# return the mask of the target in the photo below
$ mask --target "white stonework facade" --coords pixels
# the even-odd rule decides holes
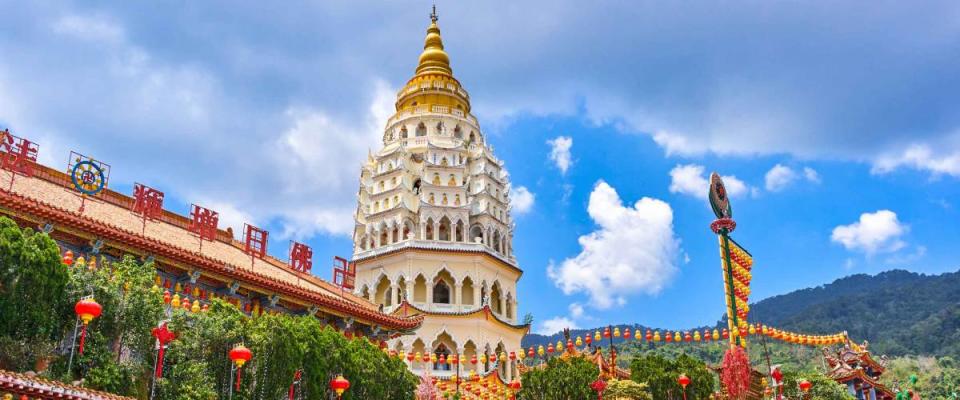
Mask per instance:
[[[459,367],[464,377],[470,369],[484,375],[496,370],[505,382],[519,376],[509,354],[522,352],[519,342],[530,326],[518,322],[517,282],[522,275],[512,249],[513,227],[510,215],[510,185],[502,162],[495,157],[470,109],[469,96],[453,76],[434,17],[415,76],[397,95],[396,114],[386,122],[382,148],[369,156],[361,169],[356,218],[353,261],[356,267],[356,293],[382,306],[386,312],[410,315],[425,314],[424,324],[414,333],[389,340],[388,345],[397,352],[457,355],[467,361]],[[418,359],[409,364],[416,374],[428,367],[433,375],[453,375],[457,366],[426,363]],[[497,362],[469,362],[472,358],[497,352]],[[509,356],[507,360],[500,360],[501,353]]]

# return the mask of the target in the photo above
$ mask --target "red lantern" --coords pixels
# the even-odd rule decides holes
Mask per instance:
[[[589,345],[591,344],[593,340],[590,334],[586,335],[585,340],[586,344]]]
[[[71,250],[67,250],[64,254],[62,258],[62,263],[68,267],[73,265],[74,261],[74,255],[72,251]]]
[[[171,301],[172,300],[171,295],[169,290],[165,290],[163,296],[163,302],[168,305],[169,305]]]
[[[517,357],[516,353],[512,351],[509,354],[509,358],[511,361],[515,361]]]
[[[528,358],[532,358],[531,359],[535,357],[535,353],[533,347],[530,347],[527,354]]]
[[[651,331],[652,330],[647,329],[645,335],[645,340],[649,342],[653,340],[653,335]]]
[[[547,349],[547,353],[552,354],[554,352],[554,348],[552,343],[550,344],[549,344]]]
[[[350,382],[341,375],[339,375],[330,381],[330,389],[334,391],[337,395],[338,399],[342,397],[342,395],[350,386]]]
[[[94,319],[100,316],[102,312],[102,308],[92,297],[87,299],[81,299],[75,306],[75,312],[83,324],[80,339],[78,351],[81,355],[84,351],[85,335],[87,329],[87,325]]]
[[[812,383],[809,381],[804,379],[799,382],[799,388],[805,393],[807,393],[810,389],[812,387]]]
[[[603,333],[603,337],[609,339],[611,336],[611,334],[609,326],[605,328]]]
[[[727,329],[725,327],[722,332],[722,339],[729,339],[729,333]]]
[[[478,361],[477,358],[478,357],[474,354],[471,358],[470,363],[474,365],[476,365]]]
[[[607,385],[605,381],[598,377],[598,379],[590,384],[590,388],[597,392],[597,399],[602,400],[602,392],[606,389]]]
[[[491,363],[495,363],[497,360],[497,354],[498,353],[494,352],[490,355],[489,359]]]
[[[415,357],[414,353],[411,350],[411,352],[407,354],[407,361],[412,363],[414,361]]]
[[[689,332],[685,332],[684,335],[684,341],[687,342],[691,342],[692,340],[692,336]]]
[[[515,379],[509,383],[508,387],[514,391],[518,391],[520,390],[522,386],[520,381],[516,379]]]
[[[567,347],[570,352],[573,352],[574,350],[574,345],[573,341],[568,339],[567,342]]]
[[[691,379],[684,374],[681,374],[678,378],[677,382],[682,386],[684,400],[686,400],[686,388],[690,383]]]
[[[242,344],[239,344],[228,352],[229,357],[236,367],[237,373],[235,390],[239,390],[241,382],[241,369],[243,365],[252,359],[252,351],[247,348]]]
[[[624,329],[623,338],[626,339],[630,339],[631,337],[631,332],[629,328],[630,327],[628,327]]]
[[[672,342],[673,340],[673,335],[668,331],[667,330],[665,337],[665,341],[668,342]]]

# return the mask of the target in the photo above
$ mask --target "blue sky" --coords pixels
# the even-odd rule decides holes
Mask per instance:
[[[515,187],[526,187],[534,201],[517,218],[515,249],[525,274],[520,284],[521,312],[536,316],[535,330],[629,321],[676,329],[714,322],[724,312],[716,243],[707,226],[713,217],[704,198],[704,178],[713,169],[727,177],[739,226],[734,236],[756,256],[754,299],[828,282],[841,276],[900,268],[927,273],[958,270],[960,141],[960,4],[930,1],[920,8],[902,4],[746,2],[715,4],[644,2],[439,2],[440,26],[456,75],[471,93],[475,112],[497,154],[505,160]],[[43,163],[59,167],[72,149],[113,164],[111,187],[126,193],[138,181],[166,191],[166,208],[185,213],[191,201],[219,210],[227,225],[257,224],[271,230],[271,253],[283,258],[288,239],[305,240],[315,248],[316,273],[329,278],[329,258],[350,253],[349,233],[361,160],[377,143],[395,92],[411,76],[425,32],[429,2],[287,2],[281,6],[253,3],[16,2],[0,0],[5,17],[0,29],[0,126],[40,142]]]

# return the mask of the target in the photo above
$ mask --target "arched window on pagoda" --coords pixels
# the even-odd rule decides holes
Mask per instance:
[[[416,132],[416,136],[420,137],[422,136],[426,136],[427,132],[426,130],[426,126],[421,122],[417,127]]]
[[[435,350],[434,352],[437,358],[438,362],[433,364],[433,369],[440,371],[448,371],[451,369],[451,365],[447,363],[440,363],[441,356],[443,356],[443,359],[450,359],[451,353],[444,344],[440,344]]]
[[[454,137],[458,139],[462,139],[463,138],[463,134],[461,129],[459,125],[457,125],[454,130]]]
[[[433,177],[432,184],[435,185],[439,186],[441,185],[441,181],[440,177],[438,173],[435,173]]]
[[[438,304],[450,304],[451,298],[450,288],[446,282],[442,280],[438,280],[435,284],[433,290],[433,303]]]
[[[401,128],[400,133],[400,137],[401,139],[405,139],[408,138],[408,132],[406,127],[405,126]]]

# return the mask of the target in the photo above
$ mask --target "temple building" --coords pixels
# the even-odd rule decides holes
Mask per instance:
[[[9,131],[0,131],[0,179],[4,182],[0,194],[0,215],[9,217],[21,226],[48,233],[59,245],[63,254],[69,251],[78,259],[83,256],[88,264],[109,262],[130,254],[145,262],[150,260],[157,269],[156,285],[187,304],[205,305],[214,297],[233,303],[249,315],[278,312],[316,316],[330,326],[349,336],[362,336],[381,341],[410,332],[420,325],[421,317],[392,315],[382,312],[376,305],[310,273],[312,251],[303,245],[291,246],[290,260],[281,260],[267,254],[268,232],[249,226],[239,241],[231,229],[218,229],[216,212],[196,206],[189,217],[162,209],[162,192],[137,184],[132,197],[106,188],[106,167],[94,161],[74,167],[75,176],[35,163],[37,148],[30,141],[14,137]],[[86,182],[91,175],[83,172],[80,167],[89,167],[97,177]],[[99,182],[103,183],[97,190],[89,189]]]
[[[865,342],[860,346],[850,340],[846,345],[834,353],[830,353],[825,347],[824,351],[825,360],[829,367],[828,376],[847,387],[850,394],[859,400],[892,400],[896,398],[895,392],[880,382],[881,376],[885,370],[886,359],[882,356],[880,361],[875,360],[868,349],[868,343]]]
[[[486,376],[497,370],[499,378],[507,382],[519,376],[511,353],[522,352],[521,340],[530,327],[518,320],[517,283],[522,274],[512,250],[513,224],[510,215],[509,181],[502,161],[495,157],[471,111],[470,96],[453,74],[434,11],[414,75],[397,94],[395,114],[385,122],[382,148],[370,155],[361,168],[352,265],[356,268],[356,294],[376,303],[397,318],[424,317],[423,323],[412,335],[392,339],[388,346],[399,353],[433,355],[438,361],[455,356],[463,360],[479,359],[475,364],[464,362],[462,367]],[[455,373],[456,367],[444,362],[427,362],[411,357],[410,368],[417,374],[429,370],[435,376],[445,377]]]

